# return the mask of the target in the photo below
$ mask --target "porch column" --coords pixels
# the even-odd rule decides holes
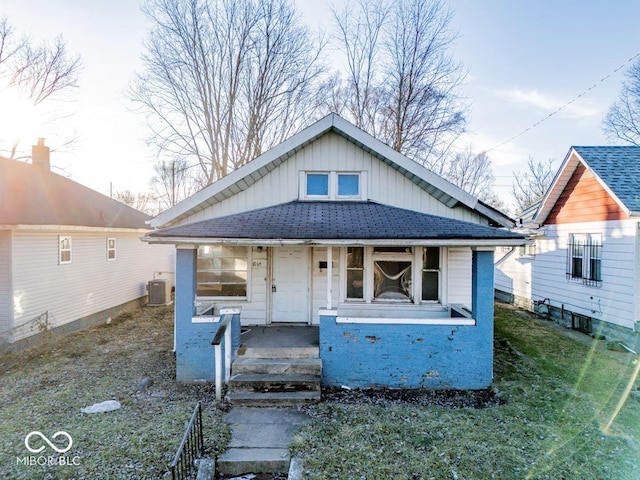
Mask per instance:
[[[482,249],[477,248],[472,251],[472,315],[478,325],[489,321],[493,324],[494,310],[494,252],[493,248]]]
[[[178,246],[176,253],[176,276],[175,299],[175,332],[176,364],[176,380],[180,382],[191,382],[200,376],[193,373],[186,346],[190,343],[192,327],[192,319],[195,313],[194,303],[196,292],[196,280],[197,250],[195,246]]]
[[[326,308],[331,310],[332,306],[332,253],[333,247],[328,246],[327,249],[327,304]]]

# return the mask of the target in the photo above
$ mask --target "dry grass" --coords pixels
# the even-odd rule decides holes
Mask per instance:
[[[162,478],[168,474],[167,466],[175,453],[196,402],[203,399],[206,444],[212,452],[225,446],[229,435],[210,387],[180,387],[174,381],[175,363],[172,351],[172,308],[147,307],[122,315],[109,324],[64,336],[49,338],[44,344],[19,353],[0,355],[0,397],[2,401],[0,413],[0,477],[16,479],[48,478],[109,479]],[[61,430],[68,432],[73,438],[73,448],[64,455],[79,465],[26,466],[17,460],[30,454],[24,446],[25,435],[34,430],[40,431],[48,437]],[[79,412],[82,407],[110,399],[118,400],[123,406],[119,411],[89,415]],[[151,377],[155,381],[144,393],[136,390],[143,377]],[[41,455],[49,455],[55,453],[48,448]]]

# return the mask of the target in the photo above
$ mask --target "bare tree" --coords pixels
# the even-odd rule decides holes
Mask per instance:
[[[450,30],[452,14],[440,0],[373,1],[358,0],[356,4],[349,3],[342,12],[334,11],[340,47],[347,57],[347,79],[337,83],[335,97],[344,97],[344,102],[332,102],[331,107],[371,134],[381,139],[398,151],[413,158],[439,173],[443,171],[442,163],[452,143],[464,130],[466,122],[463,103],[458,91],[466,73],[451,57],[450,50],[456,37]]]
[[[129,190],[122,190],[124,191],[119,191],[114,194],[114,198],[124,204],[149,215],[153,215],[158,213],[156,208],[154,207],[155,199],[152,194],[143,192],[136,193]]]
[[[31,38],[24,36],[19,37],[15,30],[6,17],[1,17],[0,22],[0,92],[10,89],[23,96],[33,105],[39,105],[46,100],[55,98],[64,93],[76,87],[79,73],[82,67],[80,56],[72,56],[67,50],[66,44],[60,35],[52,43],[44,42],[36,46]],[[13,143],[10,152],[10,159],[15,157],[19,139],[10,139]]]
[[[150,128],[150,138],[160,155],[183,159],[200,165],[206,183],[210,183],[250,160],[288,136],[315,115],[310,109],[316,104],[310,99],[322,71],[319,60],[320,48],[297,17],[289,0],[150,0],[144,9],[154,24],[143,57],[145,68],[130,88],[130,96],[148,116]]]
[[[190,196],[206,185],[206,180],[198,164],[188,165],[186,160],[178,158],[170,162],[163,161],[159,162],[154,165],[154,174],[149,183],[150,187],[155,199],[157,200],[159,209],[163,210],[172,206],[184,199]]]
[[[612,138],[616,138],[632,144],[640,146],[640,60],[636,61],[626,74],[627,80],[622,83],[622,90],[618,98],[611,106],[603,122],[603,127],[608,136]]]
[[[537,162],[530,156],[527,163],[527,170],[522,173],[514,172],[514,179],[511,192],[516,202],[516,208],[520,212],[537,202],[543,199],[555,176],[556,170],[553,166],[554,159],[550,159],[545,163],[541,162]]]

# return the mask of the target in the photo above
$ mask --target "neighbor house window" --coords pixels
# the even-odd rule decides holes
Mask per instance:
[[[566,275],[568,280],[580,282],[586,285],[597,286],[601,284],[602,280],[602,268],[601,264],[602,244],[602,234],[570,234],[567,250],[567,264]]]
[[[357,173],[337,173],[337,187],[338,197],[360,197],[360,175]]]
[[[327,197],[329,194],[329,173],[307,173],[306,178],[306,192],[307,196],[320,196]]]
[[[107,261],[112,261],[116,259],[116,239],[114,238],[107,238]]]
[[[197,272],[197,295],[204,297],[246,297],[248,281],[248,247],[207,245],[198,248]]]
[[[59,264],[67,264],[71,263],[72,259],[72,240],[70,236],[59,236]]]
[[[439,301],[440,260],[440,249],[437,247],[424,247],[422,250],[422,301]]]

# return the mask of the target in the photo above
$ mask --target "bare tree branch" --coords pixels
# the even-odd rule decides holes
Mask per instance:
[[[520,212],[537,202],[543,199],[555,176],[556,171],[553,165],[554,160],[550,159],[545,163],[541,162],[537,162],[530,156],[527,163],[527,171],[520,173],[514,172],[514,179],[511,192],[516,202],[517,210]]]
[[[640,61],[636,61],[626,74],[627,80],[623,82],[622,90],[618,98],[611,106],[603,122],[603,128],[606,134],[611,138],[618,139],[631,144],[640,146]]]

